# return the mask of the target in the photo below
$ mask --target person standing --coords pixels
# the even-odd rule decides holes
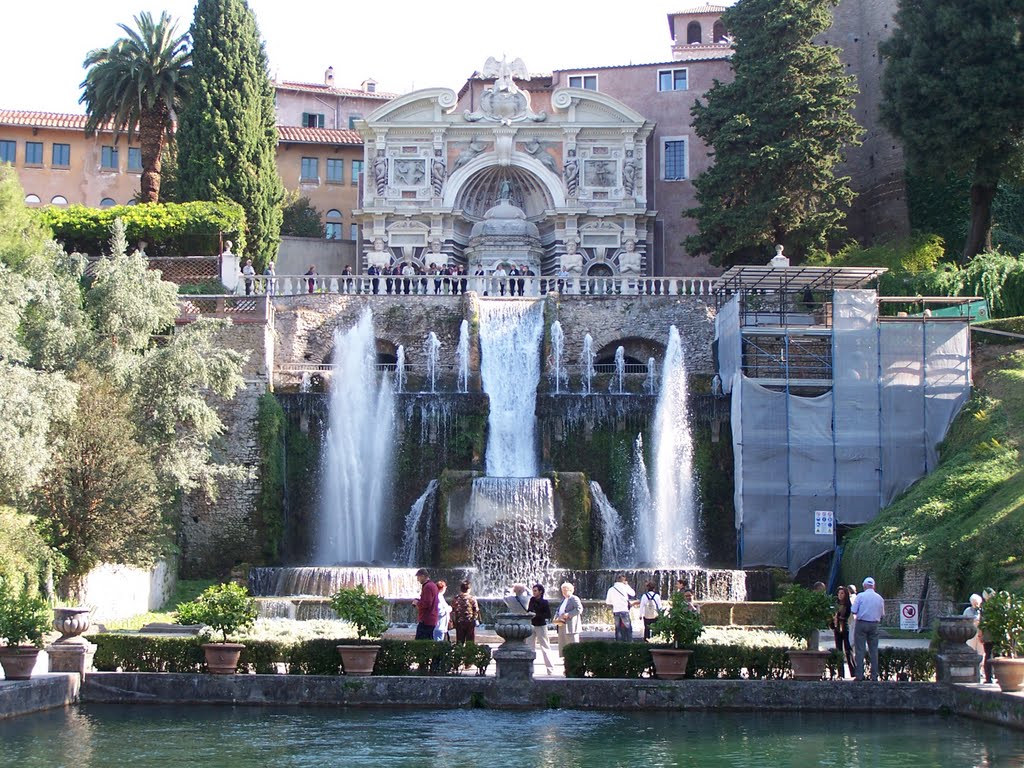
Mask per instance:
[[[275,262],[270,260],[263,273],[265,289],[266,294],[270,296],[274,295],[276,291],[276,275]]]
[[[251,259],[247,259],[242,271],[245,287],[245,292],[247,296],[252,295],[254,284],[254,280],[256,273]]]
[[[456,632],[456,643],[461,645],[470,642],[475,642],[475,629],[480,618],[480,610],[476,598],[470,594],[471,583],[467,580],[460,583],[460,594],[453,599],[451,616]]]
[[[574,585],[568,582],[561,584],[561,592],[563,596],[563,600],[556,612],[555,620],[558,639],[558,652],[561,657],[565,647],[574,643],[578,643],[582,624],[583,605],[579,597],[574,595]]]
[[[835,648],[844,654],[845,662],[849,669],[851,677],[856,676],[855,662],[850,640],[849,623],[852,606],[852,602],[847,587],[840,585],[837,591],[837,605],[836,610],[830,622],[834,637]],[[839,669],[842,677],[842,663]]]
[[[416,640],[433,640],[434,629],[438,624],[438,587],[430,578],[427,569],[420,568],[416,573],[417,580],[421,585],[421,596],[413,601],[417,608],[417,619]]]
[[[884,615],[884,599],[876,592],[874,579],[869,576],[863,580],[863,590],[852,605],[851,613],[856,616],[855,635],[855,647],[856,663],[855,680],[864,680],[865,651],[870,655],[872,679],[878,681],[878,653],[879,624]]]
[[[312,294],[315,290],[317,272],[315,266],[311,264],[307,271],[303,274],[307,279],[308,293]]]
[[[438,622],[433,632],[433,639],[436,641],[450,641],[449,632],[451,609],[444,596],[447,586],[445,580],[438,580],[436,583],[438,591],[437,606],[438,604]]]
[[[526,609],[534,615],[530,619],[533,631],[530,641],[531,648],[535,649],[539,644],[541,653],[548,675],[553,675],[554,667],[551,657],[551,649],[547,626],[552,617],[549,601],[544,598],[544,586],[536,583],[532,588],[532,595]]]
[[[983,668],[985,684],[993,684],[993,667],[992,663],[994,642],[991,639],[983,635],[981,639],[983,652]],[[984,613],[984,603],[996,595],[996,591],[991,587],[983,589],[982,596],[982,603],[981,612]]]
[[[615,583],[608,590],[605,602],[612,607],[615,631],[615,641],[631,642],[633,634],[629,610],[632,603],[631,599],[635,597],[635,592],[629,584],[625,574],[621,573],[617,575]]]
[[[650,581],[645,584],[645,591],[640,600],[640,613],[644,623],[644,640],[650,640],[652,632],[651,628],[653,624],[659,617],[662,610],[662,605],[660,596],[653,582]]]

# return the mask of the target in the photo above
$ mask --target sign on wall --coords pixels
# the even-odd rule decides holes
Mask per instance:
[[[830,510],[819,510],[814,512],[814,531],[815,535],[825,535],[830,536],[834,535],[835,530],[834,525],[834,512]]]
[[[900,603],[900,628],[903,630],[919,630],[919,611],[917,603]]]

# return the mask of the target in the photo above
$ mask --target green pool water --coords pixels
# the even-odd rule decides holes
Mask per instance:
[[[692,766],[702,768],[759,768],[828,766],[838,768],[1015,768],[1024,765],[1024,734],[955,717],[874,715],[719,713],[680,713],[618,714],[557,710],[522,712],[475,710],[415,710],[267,709],[250,707],[85,705],[64,711],[53,711],[0,722],[0,765],[25,767],[146,768],[200,766],[215,768],[349,766],[449,768],[463,766],[589,768],[608,766]]]

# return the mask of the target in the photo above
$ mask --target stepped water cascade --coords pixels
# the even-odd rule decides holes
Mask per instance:
[[[540,345],[543,333],[543,304],[537,301],[522,300],[482,299],[480,305],[481,376],[484,390],[490,400],[486,454],[487,475],[494,477],[536,477],[538,473],[535,439],[535,415],[536,393],[540,378]]]
[[[600,485],[595,481],[591,481],[589,485],[592,503],[599,509],[602,532],[601,564],[603,568],[616,568],[625,566],[630,556],[624,525],[621,516],[608,499]]]
[[[395,384],[394,387],[396,392],[404,392],[406,383],[405,358],[405,351],[404,346],[399,345],[396,351],[396,366],[394,380]]]
[[[441,344],[435,332],[431,331],[424,343],[424,356],[426,361],[427,379],[429,382],[429,392],[435,393],[436,389],[437,367]]]
[[[468,393],[469,367],[469,325],[467,320],[462,320],[460,327],[459,339],[456,351],[458,369],[457,386],[459,393]]]
[[[568,380],[568,375],[563,366],[563,358],[565,338],[561,324],[558,320],[552,324],[551,331],[551,368],[553,373],[554,389],[554,394],[560,394],[563,381],[567,384]]]
[[[615,377],[617,384],[617,389],[616,393],[620,395],[624,393],[625,364],[624,349],[621,345],[616,349],[614,358],[615,372]]]
[[[594,365],[596,355],[593,349],[593,339],[591,334],[587,333],[584,338],[581,365],[583,373],[582,388],[583,394],[591,394],[592,390],[592,383],[595,372]]]
[[[335,331],[329,409],[329,423],[324,446],[322,480],[322,505],[315,559],[318,564],[325,565],[370,561],[391,555],[383,551],[380,528],[387,509],[391,477],[394,418],[394,398],[389,378],[377,372],[374,328],[371,311],[365,310],[354,328]]]
[[[655,541],[645,551],[648,561],[655,564],[692,565],[697,561],[695,542],[696,513],[693,468],[693,446],[689,421],[686,370],[680,336],[676,327],[672,326],[663,364],[662,380],[657,403],[653,428],[653,527],[657,534]]]
[[[438,481],[435,479],[430,481],[426,489],[413,505],[407,517],[401,545],[397,558],[398,562],[410,566],[415,566],[420,563],[425,562],[424,555],[430,552],[432,542],[430,537],[431,531],[429,527],[425,525],[426,521],[423,514],[424,509],[432,499],[437,489]]]

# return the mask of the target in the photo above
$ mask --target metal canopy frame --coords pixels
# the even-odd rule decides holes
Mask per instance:
[[[782,267],[745,265],[732,267],[715,282],[713,290],[721,299],[732,294],[751,291],[789,293],[807,290],[828,291],[863,288],[889,270],[882,267],[823,267],[801,266]]]

